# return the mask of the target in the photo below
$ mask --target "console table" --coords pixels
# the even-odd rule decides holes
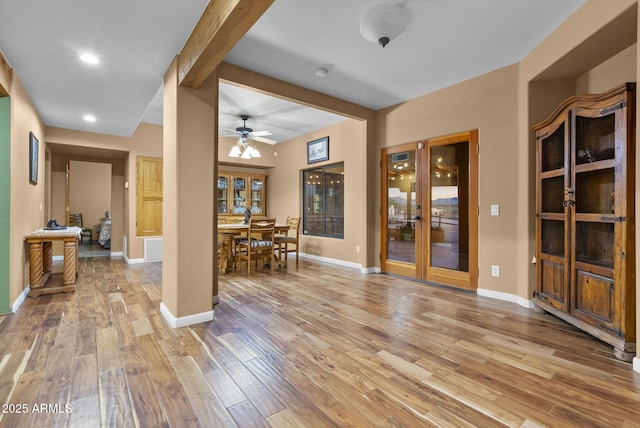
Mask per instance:
[[[78,227],[68,227],[64,229],[54,230],[39,229],[25,236],[29,249],[29,275],[30,289],[29,296],[35,297],[40,295],[76,291],[76,278],[78,271],[78,240],[82,230]],[[52,241],[63,241],[64,248],[62,282],[52,279]]]

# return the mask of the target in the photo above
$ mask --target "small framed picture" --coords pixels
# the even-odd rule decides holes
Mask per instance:
[[[30,161],[29,166],[29,182],[32,184],[37,185],[38,177],[38,147],[39,143],[37,139],[31,131],[29,134],[29,157]]]
[[[327,136],[307,143],[307,163],[309,164],[327,160],[329,159],[329,137]]]

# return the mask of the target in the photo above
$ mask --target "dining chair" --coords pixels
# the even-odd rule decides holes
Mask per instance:
[[[276,262],[274,252],[275,245],[274,240],[275,236],[275,219],[270,219],[250,218],[249,223],[247,237],[237,243],[237,253],[238,265],[243,260],[247,260],[247,267],[249,277],[251,273],[251,266],[252,260],[256,260],[256,269],[258,264],[258,260],[262,258],[263,262],[268,259],[272,272]]]
[[[229,247],[223,242],[218,242],[217,245],[218,269],[218,274],[222,274],[226,273],[228,265],[230,261],[230,254]]]
[[[286,223],[289,227],[286,235],[277,235],[275,239],[275,243],[278,254],[278,258],[282,261],[282,253],[284,253],[284,262],[287,263],[287,253],[296,251],[296,266],[299,266],[299,241],[300,217],[287,217],[287,221]],[[295,245],[295,248],[290,248],[289,245]]]
[[[84,237],[88,237],[90,243],[92,239],[92,227],[84,227],[83,222],[82,214],[69,214],[67,226],[73,227],[77,227],[81,228],[80,242],[82,243]]]

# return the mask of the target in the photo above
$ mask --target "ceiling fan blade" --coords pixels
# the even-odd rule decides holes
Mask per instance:
[[[252,135],[258,137],[263,137],[273,135],[272,132],[265,130],[261,131],[255,131],[251,132]]]
[[[251,138],[253,140],[272,145],[277,143],[277,141],[275,140],[270,139],[262,137],[255,137],[255,136]]]

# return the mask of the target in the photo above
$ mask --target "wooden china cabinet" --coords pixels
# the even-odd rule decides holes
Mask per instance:
[[[266,215],[266,194],[265,175],[249,173],[229,171],[219,171],[217,185],[217,212],[220,214],[227,214],[244,215],[247,208],[254,214]]]
[[[534,302],[536,306],[557,316],[613,346],[615,355],[621,360],[630,361],[636,353],[635,334],[635,213],[635,83],[626,83],[602,94],[574,96],[563,102],[547,120],[533,127],[536,134],[537,168],[536,234],[537,284]]]

